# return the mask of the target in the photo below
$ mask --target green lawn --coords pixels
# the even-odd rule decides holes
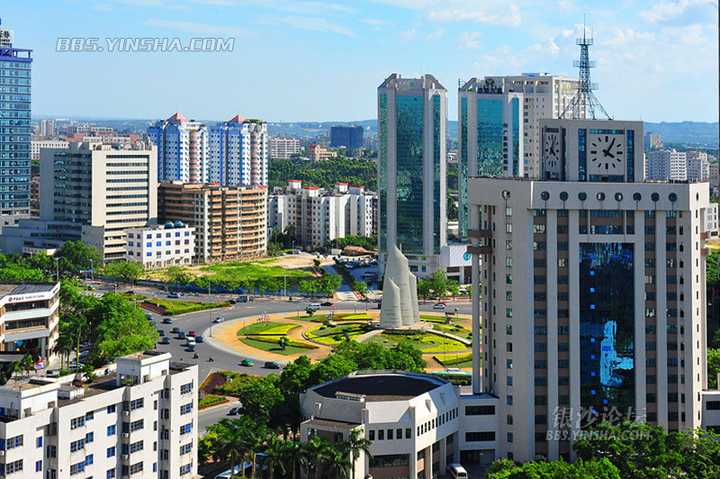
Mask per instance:
[[[423,321],[433,323],[446,323],[446,319],[444,315],[436,315],[424,314],[420,314],[420,320]]]
[[[289,278],[303,279],[312,277],[312,272],[308,269],[302,269],[298,268],[294,269],[284,268],[273,264],[275,259],[264,260],[251,262],[237,262],[219,263],[201,267],[200,272],[211,273],[206,275],[214,281],[221,282],[228,280],[234,281],[238,278],[248,281],[253,281],[270,278],[281,278],[285,277]]]
[[[333,316],[333,320],[340,321],[367,321],[371,320],[370,316],[365,313],[347,313],[345,314],[339,314]]]
[[[432,357],[445,367],[458,367],[456,368],[472,367],[472,353],[468,352],[469,353],[451,354],[437,354]]]
[[[307,352],[310,348],[315,350],[316,346],[309,344],[292,341],[291,340],[284,350],[279,345],[278,340],[279,338],[257,336],[255,337],[246,337],[241,340],[243,343],[254,348],[283,355],[293,355]]]
[[[163,299],[159,298],[146,298],[145,302],[161,307],[165,310],[165,314],[170,315],[174,315],[225,307],[230,306],[229,302],[211,303],[194,302],[188,301]]]
[[[388,334],[386,333],[370,338],[369,342],[379,342],[389,347],[403,340],[407,339],[420,349],[424,353],[441,353],[447,351],[463,351],[468,349],[468,346],[456,340],[448,338],[428,332],[419,334]]]
[[[289,323],[267,322],[259,322],[247,326],[241,329],[236,333],[240,335],[287,335],[288,332],[300,326],[298,325]]]
[[[322,326],[312,330],[307,333],[308,338],[326,345],[336,345],[344,340],[346,333],[351,339],[363,334],[366,330],[363,324],[345,324],[332,327],[328,327]]]

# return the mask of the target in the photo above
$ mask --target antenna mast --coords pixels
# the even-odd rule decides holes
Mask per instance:
[[[608,119],[612,119],[593,92],[597,88],[597,84],[591,82],[590,70],[595,67],[595,62],[590,60],[589,55],[589,48],[593,43],[592,34],[588,35],[587,29],[584,21],[583,28],[583,36],[575,41],[580,48],[580,59],[575,61],[573,65],[578,68],[579,74],[578,89],[571,101],[565,108],[560,118],[587,119],[597,119],[597,116],[601,114]]]

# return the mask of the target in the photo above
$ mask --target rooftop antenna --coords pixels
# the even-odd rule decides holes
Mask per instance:
[[[593,92],[597,88],[597,84],[591,82],[590,70],[595,67],[595,62],[589,59],[589,48],[593,43],[592,32],[588,33],[584,16],[582,37],[577,39],[576,43],[580,48],[580,59],[575,61],[573,65],[579,69],[579,78],[577,91],[571,101],[565,108],[560,118],[587,119],[585,118],[596,119],[601,115],[608,119],[612,119]]]

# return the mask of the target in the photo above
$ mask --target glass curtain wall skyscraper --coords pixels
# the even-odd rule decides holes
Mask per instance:
[[[447,243],[446,191],[446,134],[447,106],[446,89],[432,75],[426,74],[419,78],[403,78],[397,74],[392,74],[378,87],[378,107],[380,150],[378,167],[380,211],[379,246],[382,264],[388,245],[397,245],[408,258],[412,271],[420,276],[430,274],[439,268],[439,249]]]
[[[16,218],[20,215],[30,215],[30,172],[31,150],[31,77],[32,49],[13,48],[11,31],[0,28],[0,197],[0,215],[9,219]]]
[[[459,148],[458,177],[459,199],[459,228],[461,237],[465,239],[468,228],[468,212],[467,181],[469,177],[478,176],[519,177],[526,176],[524,154],[524,128],[523,113],[525,105],[523,94],[509,91],[503,79],[482,79],[473,78],[459,88]]]

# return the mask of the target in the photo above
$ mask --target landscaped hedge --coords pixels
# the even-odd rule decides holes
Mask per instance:
[[[207,394],[199,400],[198,405],[199,409],[204,409],[210,407],[227,402],[229,400],[223,396],[216,395],[212,394]]]
[[[272,344],[279,344],[279,337],[277,336],[250,335],[246,337],[255,341]],[[308,343],[306,343],[290,339],[288,339],[287,346],[289,346],[307,349],[317,349],[318,346]]]

